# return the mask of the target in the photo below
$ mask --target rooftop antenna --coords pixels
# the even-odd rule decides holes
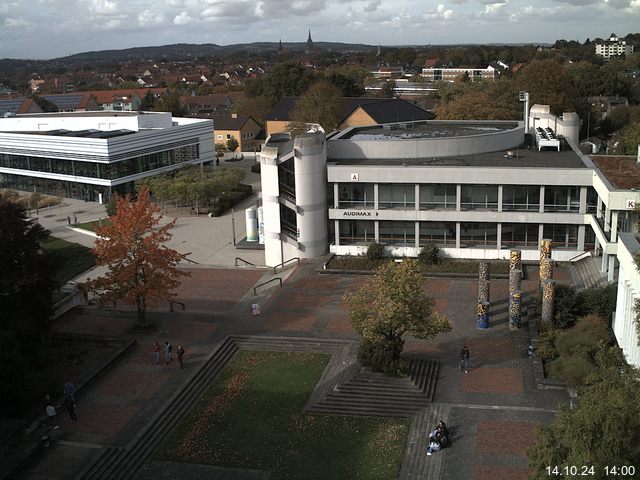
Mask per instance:
[[[524,103],[524,133],[527,134],[529,133],[529,92],[521,91],[519,93],[519,101]]]

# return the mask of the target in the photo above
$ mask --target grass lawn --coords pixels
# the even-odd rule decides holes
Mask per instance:
[[[302,409],[328,361],[329,356],[324,354],[239,351],[220,378],[205,394],[154,454],[155,460],[209,464],[226,467],[257,469],[271,472],[271,479],[338,480],[342,479],[385,480],[398,478],[409,425],[409,420],[355,417],[313,416],[303,414]]]
[[[95,266],[95,258],[90,249],[78,244],[69,242],[55,237],[50,237],[42,243],[42,247],[46,252],[54,257],[57,263],[58,267],[56,275],[56,279],[63,284],[79,275],[85,271]]]
[[[93,221],[76,224],[73,225],[74,227],[91,231],[96,233],[97,228],[102,225],[103,226],[109,225],[111,221],[107,218],[103,219]]]

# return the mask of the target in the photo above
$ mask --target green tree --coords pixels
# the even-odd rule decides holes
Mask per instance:
[[[330,83],[336,87],[340,89],[342,96],[347,97],[356,97],[364,94],[365,91],[361,83],[358,83],[353,79],[341,73],[332,73],[327,78]]]
[[[158,100],[157,110],[167,112],[171,112],[172,116],[178,117],[182,117],[186,115],[186,111],[180,101],[180,96],[178,92],[173,92],[165,95]]]
[[[640,122],[636,122],[626,126],[621,132],[621,137],[624,144],[625,152],[629,155],[633,155],[637,153],[638,145],[640,145]]]
[[[269,98],[273,104],[280,100],[282,96],[298,96],[304,92],[312,84],[314,77],[313,73],[298,63],[291,61],[276,64],[270,72],[265,75],[263,82],[262,94]]]
[[[154,95],[150,89],[143,97],[139,106],[139,111],[151,111],[155,109],[155,103],[156,103]]]
[[[366,281],[362,288],[355,292],[347,292],[343,300],[349,306],[350,323],[353,329],[362,336],[361,353],[372,346],[386,353],[381,364],[374,363],[372,356],[358,355],[363,364],[376,370],[387,371],[396,369],[404,343],[403,336],[408,334],[421,339],[431,338],[441,332],[449,331],[451,327],[449,320],[434,309],[435,301],[423,292],[424,277],[416,260],[405,260],[401,263],[389,262],[379,267],[372,278]]]
[[[381,90],[380,95],[384,98],[394,98],[395,96],[395,92],[394,90],[396,86],[396,82],[393,80],[389,80],[384,83]]]
[[[41,225],[28,221],[25,208],[0,195],[0,247],[3,253],[0,262],[0,395],[2,399],[4,414],[9,415],[19,412],[25,399],[28,383],[27,377],[30,372],[37,371],[45,362],[42,338],[52,311],[53,293],[57,287],[55,279],[55,263],[42,250],[41,243],[50,234]]]
[[[530,93],[531,103],[533,103],[549,105],[553,113],[558,114],[568,111],[575,111],[574,95],[571,91],[571,85],[565,70],[562,65],[554,60],[548,59],[543,60],[533,60],[528,64],[518,73],[516,81],[519,90],[523,90]]]
[[[227,150],[226,145],[222,143],[216,143],[215,146],[216,156],[218,157],[222,157]]]
[[[563,405],[553,423],[541,427],[537,432],[536,442],[528,451],[530,474],[530,480],[539,480],[548,479],[547,466],[569,467],[573,465],[588,465],[594,467],[595,475],[589,478],[600,479],[612,478],[606,476],[604,467],[616,465],[640,465],[640,379],[638,370],[628,366],[624,360],[624,356],[618,347],[602,348],[597,357],[598,369],[588,379],[588,384],[580,392],[580,402],[576,408],[570,409]]]
[[[114,216],[117,210],[117,199],[118,195],[116,192],[112,192],[107,203],[106,208],[106,212],[109,217]]]
[[[321,81],[313,84],[299,100],[293,113],[293,121],[300,124],[313,123],[317,123],[321,125],[325,131],[330,132],[338,126],[343,110],[341,95],[342,93],[339,88],[325,81]]]
[[[239,142],[234,138],[236,137],[232,136],[226,141],[226,146],[229,151],[234,153],[239,146]]]

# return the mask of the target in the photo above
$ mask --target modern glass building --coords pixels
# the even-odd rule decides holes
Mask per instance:
[[[602,270],[613,276],[618,231],[632,231],[637,223],[633,205],[640,201],[640,192],[617,188],[590,158],[580,153],[571,138],[560,138],[559,147],[539,147],[535,135],[525,134],[524,122],[484,121],[441,121],[431,120],[345,129],[325,137],[323,133],[308,133],[294,139],[282,134],[270,137],[261,155],[265,232],[270,232],[271,242],[266,238],[266,263],[274,266],[289,258],[320,255],[329,251],[339,254],[359,255],[364,253],[371,242],[381,242],[392,255],[416,257],[423,245],[435,242],[448,257],[477,259],[508,258],[510,248],[522,249],[523,260],[539,260],[539,241],[544,238],[552,239],[555,260],[566,261],[586,251],[602,252]],[[317,219],[309,226],[310,215]]]
[[[215,157],[213,142],[213,126],[211,120],[172,118],[169,112],[109,112],[102,111],[21,115],[0,119],[0,187],[92,201],[106,202],[113,191],[124,194],[133,192],[136,180],[188,165],[212,163]]]

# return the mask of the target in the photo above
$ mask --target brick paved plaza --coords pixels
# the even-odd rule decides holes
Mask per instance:
[[[160,305],[148,314],[158,327],[149,334],[131,333],[136,313],[124,307],[97,309],[93,307],[77,308],[57,320],[53,326],[55,331],[119,337],[136,340],[137,345],[105,375],[82,394],[77,408],[78,422],[71,422],[61,413],[58,441],[46,454],[38,457],[21,478],[35,480],[75,477],[103,445],[125,447],[174,393],[178,392],[204,359],[228,334],[244,334],[347,339],[358,338],[349,326],[347,310],[341,300],[344,292],[361,286],[367,277],[354,275],[323,275],[316,272],[317,263],[308,263],[278,276],[288,275],[282,288],[273,288],[254,297],[252,287],[274,276],[268,270],[193,268],[178,291],[178,300],[185,303],[187,310],[170,313],[167,305]],[[452,331],[429,341],[407,339],[405,351],[425,354],[441,361],[434,402],[448,408],[452,446],[439,453],[442,463],[440,478],[451,480],[526,479],[526,449],[533,441],[535,426],[553,419],[558,403],[567,401],[564,391],[536,390],[531,360],[527,358],[528,330],[525,324],[520,331],[510,332],[506,327],[506,302],[507,280],[492,280],[491,299],[494,304],[490,329],[482,331],[475,328],[477,282],[473,279],[430,278],[425,280],[425,291],[436,299],[436,307],[450,318],[454,326]],[[166,340],[186,348],[185,369],[180,371],[177,362],[154,364],[151,350],[152,342]],[[466,374],[458,369],[458,353],[465,342],[471,353],[470,372]],[[523,283],[523,290],[531,292],[538,286],[532,273]],[[253,317],[249,306],[254,302],[260,303],[261,314]],[[569,279],[568,273],[559,267],[556,278]]]

